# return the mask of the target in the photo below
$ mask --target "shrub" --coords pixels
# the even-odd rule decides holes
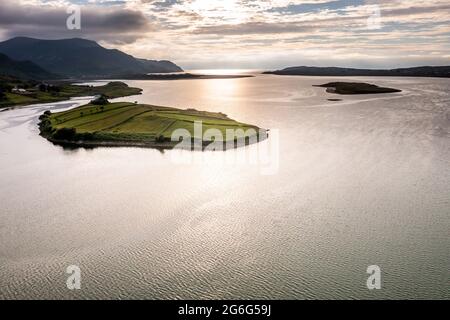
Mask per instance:
[[[57,86],[50,85],[48,88],[48,91],[54,93],[59,93],[61,90],[61,88]]]
[[[74,140],[89,141],[94,139],[94,135],[91,133],[78,133],[80,134],[76,134],[74,138],[76,139]]]
[[[96,105],[104,105],[109,104],[109,101],[108,101],[106,96],[102,94],[103,95],[101,95],[95,99],[91,101],[91,104]]]
[[[50,120],[45,117],[43,119],[39,118],[42,120],[40,124],[39,125],[42,131],[45,132],[50,132],[51,130],[52,129]]]
[[[58,129],[53,136],[55,139],[62,140],[72,141],[75,139],[76,133],[76,129],[74,128],[60,128],[62,129]]]

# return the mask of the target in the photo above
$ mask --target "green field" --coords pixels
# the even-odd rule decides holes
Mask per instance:
[[[102,106],[90,104],[79,107],[68,111],[51,114],[41,115],[41,134],[54,142],[83,142],[79,144],[102,142],[118,142],[122,145],[127,142],[134,142],[167,144],[171,142],[172,133],[177,129],[187,129],[193,139],[203,139],[194,130],[194,124],[197,120],[202,122],[202,134],[209,129],[218,129],[224,137],[215,137],[216,141],[226,141],[226,129],[241,129],[245,132],[250,129],[258,135],[258,127],[238,122],[221,113],[199,111],[192,109],[184,110],[173,108],[121,102],[107,104]]]
[[[109,99],[141,94],[142,90],[138,88],[133,88],[122,82],[111,82],[105,85],[95,87],[82,85],[75,85],[64,83],[58,83],[54,85],[55,90],[50,92],[46,91],[42,91],[37,88],[38,83],[32,81],[18,80],[6,80],[0,78],[0,85],[4,86],[24,88],[27,92],[26,94],[20,94],[9,92],[5,92],[5,97],[0,100],[0,108],[5,107],[10,107],[34,104],[57,102],[67,100],[73,97],[90,96],[100,95],[103,94]]]

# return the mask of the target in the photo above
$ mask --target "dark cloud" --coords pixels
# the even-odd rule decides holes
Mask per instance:
[[[8,38],[16,36],[26,36],[53,39],[57,38],[80,37],[84,37],[92,39],[118,43],[128,43],[133,42],[137,39],[143,37],[145,33],[152,29],[147,19],[141,12],[129,10],[122,7],[86,6],[81,6],[81,30],[69,30],[66,26],[66,22],[69,15],[64,7],[37,6],[27,5],[18,6],[9,1],[2,0],[0,3],[0,28],[4,37]]]

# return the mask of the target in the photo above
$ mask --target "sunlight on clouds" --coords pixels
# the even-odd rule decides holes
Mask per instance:
[[[448,0],[297,0],[72,0],[19,0],[1,0],[0,5],[0,34],[3,39],[18,35],[38,36],[43,38],[84,37],[99,41],[103,45],[120,49],[139,57],[174,60],[186,68],[220,68],[224,66],[240,68],[269,68],[297,64],[313,64],[330,65],[338,63],[342,66],[365,66],[375,62],[381,67],[388,66],[426,64],[450,64],[450,35],[448,19],[450,15],[450,4]],[[57,18],[47,19],[49,8],[58,8],[65,15],[65,8],[71,4],[81,4],[86,23],[81,33],[73,34],[51,24]],[[10,12],[16,12],[17,18],[12,14],[7,16],[1,21],[2,7],[8,4]],[[370,17],[375,7],[379,7],[380,17]],[[33,12],[33,21],[28,21],[29,12]],[[29,6],[19,11],[24,3]],[[121,25],[117,20],[121,15]],[[371,24],[372,20],[379,24]]]
[[[249,18],[251,14],[247,8],[241,5],[240,1],[236,0],[195,0],[183,6],[187,10],[191,10],[199,15],[204,18],[211,19],[221,18],[230,23],[239,23],[244,21]]]

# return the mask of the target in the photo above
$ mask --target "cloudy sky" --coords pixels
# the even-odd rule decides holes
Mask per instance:
[[[450,64],[450,0],[444,0],[276,0],[54,0],[0,0],[0,41],[16,36],[27,36],[49,39],[80,37],[96,40],[105,47],[119,49],[136,56],[144,58],[172,60],[186,69],[215,68],[230,68],[267,69],[298,65],[364,67],[387,67]],[[68,30],[66,26],[67,9],[75,4],[81,7],[81,30]]]

